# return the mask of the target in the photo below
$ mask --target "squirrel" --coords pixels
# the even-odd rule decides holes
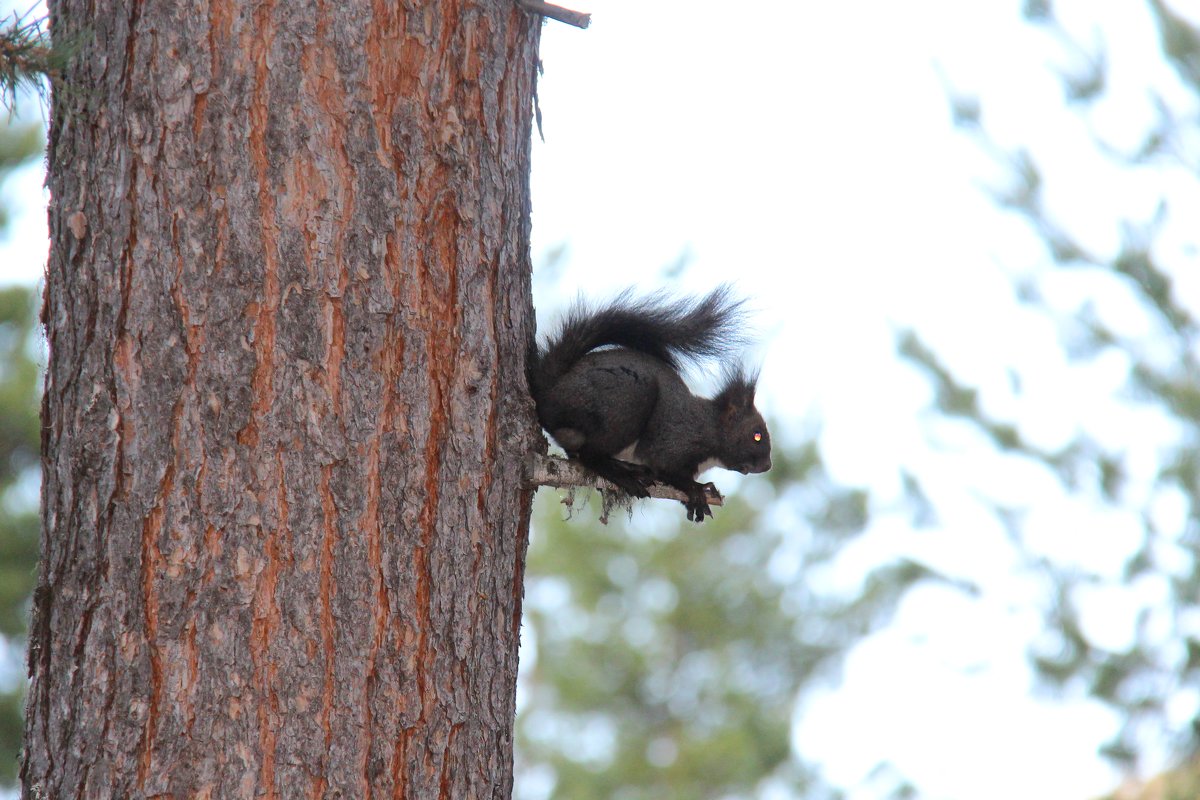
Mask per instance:
[[[754,402],[758,372],[748,372],[728,357],[740,339],[744,302],[731,299],[731,289],[724,284],[702,298],[671,299],[662,293],[636,300],[629,289],[605,306],[591,309],[580,301],[569,311],[556,334],[548,338],[543,347],[531,346],[526,371],[540,424],[569,456],[632,497],[648,497],[647,487],[658,481],[685,492],[687,518],[698,523],[713,515],[704,492],[714,485],[698,483],[696,477],[712,465],[748,474],[766,472],[771,466],[769,432]],[[719,358],[724,365],[721,387],[711,399],[693,395],[681,376],[681,361]]]

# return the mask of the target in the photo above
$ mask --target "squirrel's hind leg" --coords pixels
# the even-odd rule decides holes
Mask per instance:
[[[612,483],[631,496],[641,498],[649,497],[647,489],[656,479],[651,469],[643,465],[622,461],[609,456],[581,451],[574,456],[586,467],[596,474]]]

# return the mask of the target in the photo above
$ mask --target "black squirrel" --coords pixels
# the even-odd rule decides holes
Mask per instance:
[[[732,299],[729,287],[723,285],[700,299],[671,299],[661,293],[637,300],[628,289],[606,306],[594,309],[578,302],[568,313],[556,335],[551,336],[541,348],[532,347],[528,360],[528,377],[540,423],[571,457],[633,497],[648,497],[647,486],[657,481],[685,492],[688,519],[699,523],[712,514],[704,490],[714,485],[697,483],[698,474],[712,465],[745,473],[763,473],[771,467],[769,432],[754,403],[757,374],[746,371],[728,357],[740,340],[744,303]],[[680,375],[681,359],[698,360],[709,356],[725,362],[720,389],[712,399],[694,396]]]

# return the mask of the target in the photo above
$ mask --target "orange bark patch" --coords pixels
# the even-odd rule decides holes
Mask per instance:
[[[163,687],[163,668],[161,651],[158,643],[159,629],[159,603],[155,582],[163,563],[159,541],[163,527],[165,500],[173,491],[174,468],[171,464],[165,472],[159,489],[157,502],[145,519],[142,531],[142,575],[143,603],[146,641],[149,655],[151,688],[138,775],[138,786],[143,787],[150,770]]]
[[[335,588],[332,569],[338,516],[330,485],[332,466],[326,465],[322,468],[320,490],[325,532],[321,554],[319,586],[320,590],[322,647],[325,666],[324,684],[322,696],[321,720],[327,751],[332,741],[331,717],[333,706],[333,690],[336,678],[334,671],[335,665],[335,653],[333,635],[335,624],[332,612],[332,601]]]
[[[244,44],[251,55],[255,68],[255,79],[249,111],[249,154],[258,185],[259,214],[263,232],[263,259],[264,273],[262,302],[249,304],[247,311],[254,319],[254,345],[257,361],[252,381],[253,397],[251,420],[239,436],[239,442],[251,448],[258,446],[258,427],[255,421],[267,413],[273,401],[273,361],[275,338],[275,315],[279,301],[278,250],[278,224],[276,219],[275,188],[271,181],[266,135],[269,118],[269,75],[267,63],[274,33],[272,23],[273,4],[265,2],[256,8],[254,30],[248,33]]]

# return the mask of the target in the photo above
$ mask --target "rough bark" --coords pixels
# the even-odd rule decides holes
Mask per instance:
[[[166,2],[50,0],[52,31],[82,44],[55,90],[50,139],[51,247],[44,313],[50,351],[43,416],[43,548],[29,652],[30,688],[21,782],[25,797],[141,798],[509,797],[515,681],[529,499],[521,468],[536,433],[521,366],[532,329],[528,255],[530,126],[539,22],[509,2],[348,0]]]

